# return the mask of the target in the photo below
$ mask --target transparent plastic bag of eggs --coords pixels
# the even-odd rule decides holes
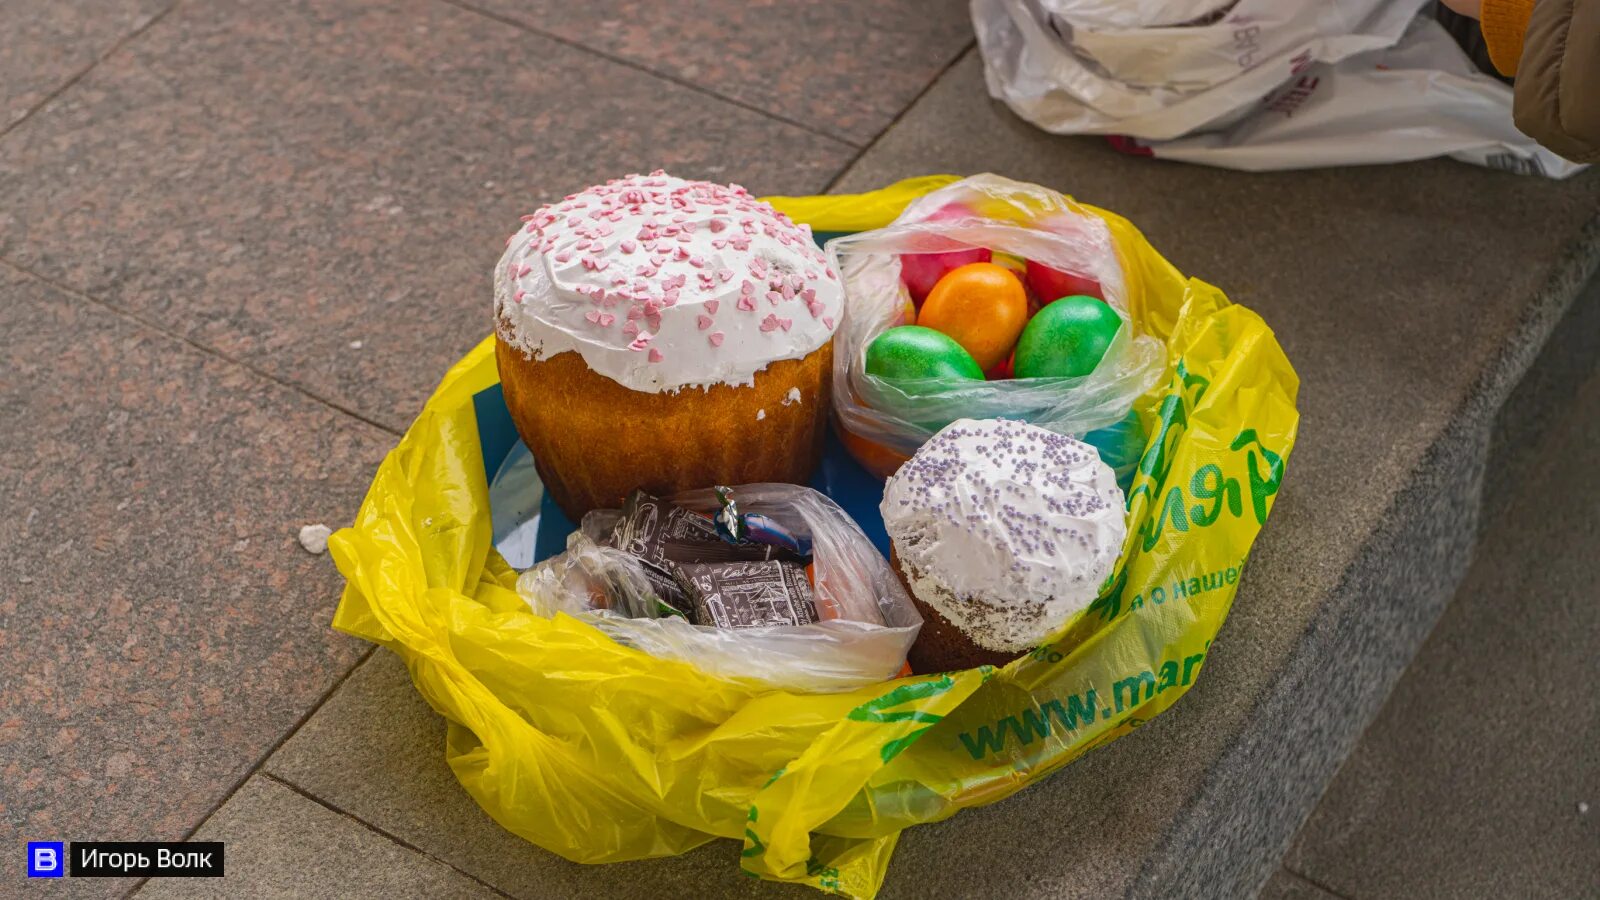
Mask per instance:
[[[1127,420],[1135,400],[1153,387],[1163,374],[1167,354],[1161,341],[1147,334],[1131,311],[1133,292],[1106,220],[1056,191],[990,174],[963,179],[915,200],[887,227],[835,238],[826,244],[831,263],[840,274],[846,290],[845,316],[835,337],[833,405],[846,447],[874,473],[885,477],[936,431],[959,418],[1010,418],[1079,438]],[[1089,285],[1123,322],[1094,371],[1074,377],[887,379],[867,372],[867,349],[878,336],[915,318],[902,259],[937,254],[960,255],[983,250],[996,263],[1020,271],[1025,264],[1066,275],[1068,284]],[[1057,299],[1030,291],[1031,313]]]
[[[786,484],[755,484],[731,488],[742,512],[762,514],[811,545],[811,595],[818,621],[809,624],[724,628],[695,624],[673,613],[656,595],[640,560],[606,543],[620,515],[618,510],[595,510],[584,517],[579,530],[570,535],[566,551],[528,570],[517,580],[517,591],[537,615],[565,613],[590,623],[617,642],[660,658],[688,662],[709,675],[782,690],[820,693],[843,691],[889,680],[902,673],[907,653],[922,626],[922,618],[887,563],[850,516],[826,496],[808,487]],[[666,498],[676,506],[714,516],[722,507],[714,491],[706,488]]]

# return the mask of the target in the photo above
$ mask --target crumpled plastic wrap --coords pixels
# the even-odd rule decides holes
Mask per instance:
[[[938,430],[958,418],[1011,418],[1079,438],[1124,420],[1136,400],[1160,380],[1166,361],[1162,342],[1136,328],[1129,315],[1127,280],[1107,223],[1056,191],[987,174],[963,179],[919,198],[887,227],[832,239],[827,246],[831,260],[841,274],[847,293],[846,317],[835,336],[833,409],[854,453],[865,441],[895,457],[907,457]],[[900,254],[949,252],[982,247],[1097,280],[1124,324],[1099,365],[1089,375],[1073,378],[1018,378],[987,381],[931,380],[885,380],[865,372],[865,354],[874,338],[902,322],[908,296],[900,278]],[[951,207],[971,212],[952,217]]]
[[[810,541],[813,549],[814,599],[821,621],[812,624],[728,629],[696,625],[674,614],[656,597],[638,559],[603,543],[620,515],[615,509],[590,512],[568,542],[567,550],[525,572],[517,581],[517,591],[537,615],[565,613],[590,623],[617,642],[661,658],[688,662],[709,675],[766,687],[809,692],[836,692],[885,681],[901,673],[907,653],[923,621],[899,580],[856,523],[828,497],[810,488],[787,484],[756,484],[732,488],[742,512],[766,515],[791,532]],[[706,488],[667,498],[679,506],[710,515],[721,508],[715,493]]]
[[[1136,154],[1252,171],[1398,162],[1442,156],[1493,168],[1564,179],[1583,168],[1542,147],[1514,127],[1512,87],[1478,68],[1438,20],[1431,0],[972,0],[972,14],[989,92],[1023,118],[1049,133],[1111,135],[1119,148]]]

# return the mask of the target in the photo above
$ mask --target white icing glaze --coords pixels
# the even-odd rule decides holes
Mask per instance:
[[[913,593],[980,645],[994,651],[1019,652],[1037,645],[1076,613],[1088,606],[1112,571],[1126,533],[1124,498],[1113,473],[1091,446],[1045,429],[1016,421],[960,419],[930,438],[887,482],[880,512]]]
[[[769,363],[808,355],[829,341],[842,314],[843,290],[806,226],[796,224],[740,187],[687,181],[658,172],[613,180],[539,209],[511,239],[495,271],[495,306],[500,337],[538,360],[575,350],[591,369],[633,390],[652,393],[722,383],[746,385]]]

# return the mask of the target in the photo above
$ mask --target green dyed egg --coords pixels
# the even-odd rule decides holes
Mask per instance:
[[[1105,354],[1122,323],[1116,311],[1104,302],[1090,296],[1076,295],[1059,299],[1045,306],[1027,324],[1016,344],[1014,373],[1016,378],[1050,377],[1076,377],[1086,375],[1093,371]]]
[[[984,375],[973,357],[956,341],[943,333],[921,326],[910,325],[890,328],[873,340],[866,352],[866,373],[882,378],[896,380],[947,378],[983,380]]]

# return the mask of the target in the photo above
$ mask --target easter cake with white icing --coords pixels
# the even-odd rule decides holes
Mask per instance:
[[[575,520],[591,509],[617,507],[634,488],[664,495],[708,485],[806,481],[818,460],[826,426],[833,333],[842,314],[843,290],[809,231],[739,187],[684,180],[659,172],[611,180],[541,208],[510,239],[494,274],[497,361],[508,408],[554,500]]]
[[[1039,644],[1092,602],[1116,563],[1126,534],[1124,498],[1113,473],[1093,448],[1070,437],[1017,421],[960,419],[928,440],[887,482],[880,509],[892,546],[893,564],[924,617],[924,627],[908,658],[917,673],[1006,664]]]

